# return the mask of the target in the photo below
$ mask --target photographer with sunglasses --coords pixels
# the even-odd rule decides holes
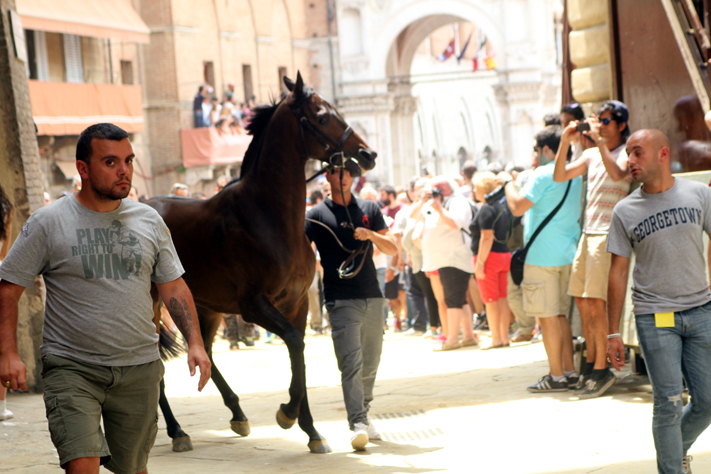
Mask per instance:
[[[629,194],[631,181],[628,170],[628,159],[625,147],[629,131],[629,111],[623,103],[615,100],[604,103],[595,115],[583,122],[573,121],[565,128],[555,161],[554,180],[561,183],[587,173],[587,189],[583,233],[579,242],[571,273],[568,294],[574,297],[580,311],[584,335],[587,345],[587,355],[586,364],[576,386],[576,394],[582,399],[599,397],[617,381],[614,375],[607,367],[606,351],[607,345],[607,322],[606,309],[608,278],[611,262],[611,255],[605,251],[614,205]],[[566,160],[570,144],[578,139],[581,133],[593,142],[594,146],[584,151],[580,158],[568,164]]]

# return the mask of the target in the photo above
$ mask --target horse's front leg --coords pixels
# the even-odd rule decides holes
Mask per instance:
[[[239,403],[239,398],[234,392],[223,377],[214,363],[212,349],[214,338],[219,328],[223,315],[202,307],[198,307],[200,326],[205,348],[212,364],[211,379],[215,384],[219,391],[223,399],[225,406],[230,409],[233,415],[230,424],[232,430],[241,436],[248,436],[251,432],[249,422],[242,410]]]
[[[189,435],[183,431],[173,414],[165,394],[165,384],[163,378],[160,383],[160,389],[159,406],[166,422],[168,435],[172,440],[172,448],[174,452],[184,452],[194,450]]]
[[[282,404],[276,415],[277,422],[284,430],[292,427],[298,418],[302,399],[306,391],[305,378],[304,345],[303,336],[271,303],[265,295],[259,294],[253,298],[240,304],[245,320],[259,325],[283,339],[289,352],[292,372],[292,377],[289,390],[290,398],[288,404]]]

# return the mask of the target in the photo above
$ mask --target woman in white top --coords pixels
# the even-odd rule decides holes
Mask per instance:
[[[12,205],[0,185],[0,265],[8,253],[10,247],[12,220]],[[14,414],[6,408],[6,396],[7,388],[3,385],[0,389],[0,421],[12,418]]]

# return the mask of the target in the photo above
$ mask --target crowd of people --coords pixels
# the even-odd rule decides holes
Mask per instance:
[[[311,328],[319,334],[330,328],[354,450],[364,450],[369,440],[381,438],[369,415],[385,332],[391,327],[407,336],[433,338],[437,353],[481,344],[484,351],[542,339],[550,370],[526,389],[534,394],[573,390],[580,399],[600,397],[618,380],[609,367],[624,366],[624,345],[619,332],[631,256],[636,256],[632,297],[639,339],[654,392],[653,429],[659,473],[691,473],[689,448],[711,422],[711,375],[706,367],[711,353],[711,293],[705,276],[702,235],[711,232],[711,195],[706,185],[673,176],[669,139],[659,130],[641,130],[631,135],[628,107],[613,99],[586,117],[578,103],[565,105],[558,116],[547,116],[544,127],[535,135],[531,169],[493,163],[481,171],[469,160],[458,175],[414,177],[403,190],[386,184],[377,190],[345,169],[329,167],[321,187],[309,193],[304,232],[317,253],[317,271],[308,294]],[[38,274],[45,274],[48,289],[45,329],[56,343],[42,345],[43,378],[50,430],[56,433],[63,409],[91,412],[72,428],[72,444],[55,441],[63,468],[97,468],[101,463],[121,472],[145,472],[148,451],[135,444],[153,445],[156,404],[129,420],[125,416],[125,404],[141,405],[137,399],[155,399],[163,367],[159,364],[147,290],[152,280],[167,303],[166,319],[177,326],[188,343],[191,374],[200,367],[199,391],[210,376],[210,365],[197,328],[196,312],[167,228],[153,209],[131,202],[140,200],[130,178],[133,154],[127,133],[111,124],[99,124],[84,131],[77,146],[78,181],[74,191],[50,207],[33,213],[9,253],[12,206],[0,187],[0,262],[0,307],[5,311],[0,328],[0,420],[14,416],[5,406],[5,388],[26,389],[24,368],[16,349],[17,300]],[[91,229],[78,222],[91,222],[96,240],[106,235],[111,243],[132,245],[129,233],[138,233],[156,249],[143,263],[128,250],[117,258],[131,259],[132,289],[118,288],[109,276],[95,279],[90,264],[67,264],[66,252],[78,256]],[[586,350],[585,363],[574,366],[571,302],[579,309]],[[236,314],[228,316],[225,334],[253,346],[253,330]],[[127,325],[105,312],[126,302],[129,324],[139,329],[130,341],[123,337]],[[122,418],[111,435],[85,431],[101,416],[106,420]],[[87,296],[78,303],[110,328],[97,327],[97,320],[78,310],[69,309],[70,332],[57,309],[76,308],[76,294]],[[170,193],[178,198],[206,199],[204,193],[190,195],[187,185],[176,182]],[[117,440],[129,424],[140,433],[124,451]],[[99,395],[83,405],[66,398],[84,388]],[[98,291],[111,296],[113,304],[101,308],[88,296]],[[145,389],[139,393],[122,392],[137,379]],[[680,401],[684,381],[692,398],[685,408]],[[206,126],[205,115],[195,109],[196,126]],[[485,328],[491,336],[485,345],[476,333]],[[227,185],[230,176],[218,178],[216,193]],[[211,91],[203,87],[199,94],[204,105]],[[62,271],[45,272],[51,260]],[[131,383],[113,384],[116,373]],[[107,346],[98,356],[94,347]]]
[[[248,122],[250,113],[257,105],[255,96],[250,97],[244,102],[236,102],[234,84],[229,83],[221,99],[216,96],[213,87],[208,84],[200,85],[193,101],[193,119],[195,128],[214,127],[222,133],[239,134],[245,134],[244,130]]]

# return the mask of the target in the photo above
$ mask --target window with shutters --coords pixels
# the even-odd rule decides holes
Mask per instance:
[[[80,37],[76,35],[64,34],[63,39],[65,63],[66,75],[66,81],[72,83],[83,83],[84,79],[81,48],[81,44]]]
[[[48,61],[46,37],[44,31],[25,30],[26,42],[28,53],[28,60],[27,64],[28,78],[41,81],[49,81],[49,65]]]

